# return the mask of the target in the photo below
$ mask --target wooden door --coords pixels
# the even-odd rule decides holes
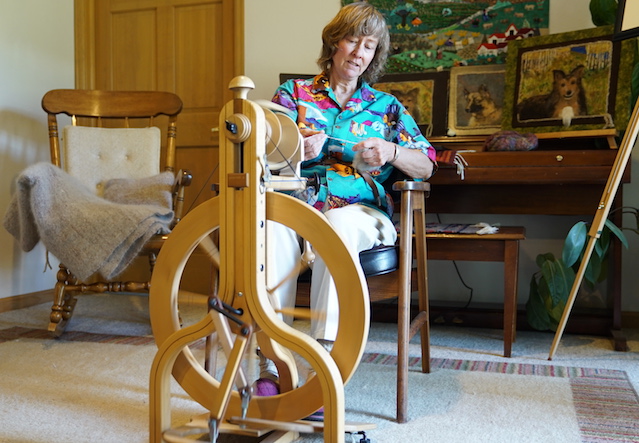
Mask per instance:
[[[232,96],[227,86],[233,77],[243,73],[243,0],[75,0],[76,87],[86,89],[131,90],[164,90],[176,93],[183,99],[184,108],[178,120],[177,150],[176,159],[177,167],[191,170],[194,178],[185,198],[185,211],[212,197],[211,185],[218,182],[218,133],[211,130],[218,127],[219,112]],[[210,261],[196,253],[185,269],[186,284],[182,288],[206,294],[211,283],[208,279]],[[136,279],[148,272],[148,264],[139,262],[133,270],[127,271],[127,278]]]
[[[184,101],[184,109],[179,118],[177,144],[177,167],[192,170],[195,180],[186,193],[185,209],[192,207],[211,197],[211,183],[217,183],[217,175],[214,171],[218,161],[218,134],[211,129],[217,128],[220,110],[231,97],[227,86],[233,77],[243,73],[243,0],[76,0],[76,87],[88,89],[129,90],[164,90],[177,93]]]

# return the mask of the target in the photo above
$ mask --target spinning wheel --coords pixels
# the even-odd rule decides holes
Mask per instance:
[[[150,308],[153,333],[159,349],[151,373],[151,441],[182,441],[171,437],[178,433],[170,431],[170,373],[190,396],[208,410],[211,437],[214,441],[218,431],[229,422],[251,427],[261,424],[270,429],[296,430],[292,423],[309,415],[323,405],[325,409],[324,429],[325,441],[341,441],[345,432],[343,387],[353,374],[363,353],[369,326],[369,301],[364,277],[355,260],[338,235],[320,213],[295,198],[270,190],[269,174],[265,159],[274,155],[265,151],[265,139],[275,133],[284,142],[286,129],[272,129],[276,120],[260,107],[245,98],[252,81],[240,76],[231,83],[237,97],[226,105],[219,120],[226,129],[220,143],[221,193],[189,213],[173,231],[157,260],[151,284]],[[339,299],[339,328],[331,355],[309,336],[285,323],[279,317],[266,284],[266,220],[289,227],[313,246],[313,251],[323,258],[334,279]],[[179,308],[180,289],[186,263],[197,248],[206,252],[217,275],[217,296],[213,296],[214,309],[202,309],[202,319],[187,326],[182,323]],[[275,349],[269,354],[279,361],[281,394],[270,397],[251,396],[246,360],[253,356],[245,351],[254,331],[263,350]],[[189,345],[212,334],[218,336],[227,364],[222,375],[207,371],[202,360]],[[304,359],[318,375],[299,385],[292,351]]]

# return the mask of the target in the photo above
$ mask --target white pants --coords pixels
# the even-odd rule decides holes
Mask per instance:
[[[359,265],[358,256],[360,252],[382,244],[394,244],[398,235],[391,220],[378,210],[359,204],[354,204],[340,208],[328,210],[325,214],[332,227],[339,233]],[[311,320],[311,336],[316,339],[335,341],[339,320],[338,301],[337,292],[332,278],[323,260],[317,255],[312,268],[311,293],[311,309],[325,314],[325,318]],[[267,222],[267,286],[272,287],[291,273],[301,260],[299,240],[292,230],[274,222]],[[283,307],[294,307],[296,295],[296,278],[290,278],[287,282],[275,291],[275,297]],[[293,319],[285,318],[289,325]]]

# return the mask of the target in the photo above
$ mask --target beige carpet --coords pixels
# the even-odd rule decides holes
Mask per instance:
[[[395,406],[394,325],[373,324],[364,360],[346,389],[346,420],[375,423],[377,428],[366,433],[372,442],[522,442],[639,441],[639,407],[636,393],[639,368],[639,340],[631,336],[629,353],[615,353],[606,338],[565,336],[553,362],[546,361],[552,334],[519,332],[512,359],[501,358],[501,331],[462,328],[432,327],[433,369],[431,374],[420,374],[417,344],[412,345],[409,409],[411,422],[400,425],[394,422]],[[58,340],[47,338],[48,304],[0,315],[0,442],[148,442],[148,379],[150,366],[156,349],[150,333],[147,305],[144,296],[102,296],[81,297],[67,334]],[[172,417],[176,425],[185,423],[190,417],[204,411],[173,382]],[[322,434],[310,434],[298,439],[304,442],[322,441]],[[240,439],[223,436],[219,441],[236,441]]]

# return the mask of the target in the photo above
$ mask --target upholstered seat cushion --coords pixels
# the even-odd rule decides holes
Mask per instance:
[[[136,128],[104,128],[73,126],[65,126],[64,131],[64,146],[62,162],[62,166],[71,176],[75,177],[95,192],[99,196],[103,196],[105,184],[110,180],[119,178],[138,179],[149,177],[160,173],[161,133],[158,127]]]
[[[399,245],[381,245],[374,248],[363,251],[359,254],[360,261],[363,271],[366,276],[374,276],[381,275],[392,272],[398,269]]]

